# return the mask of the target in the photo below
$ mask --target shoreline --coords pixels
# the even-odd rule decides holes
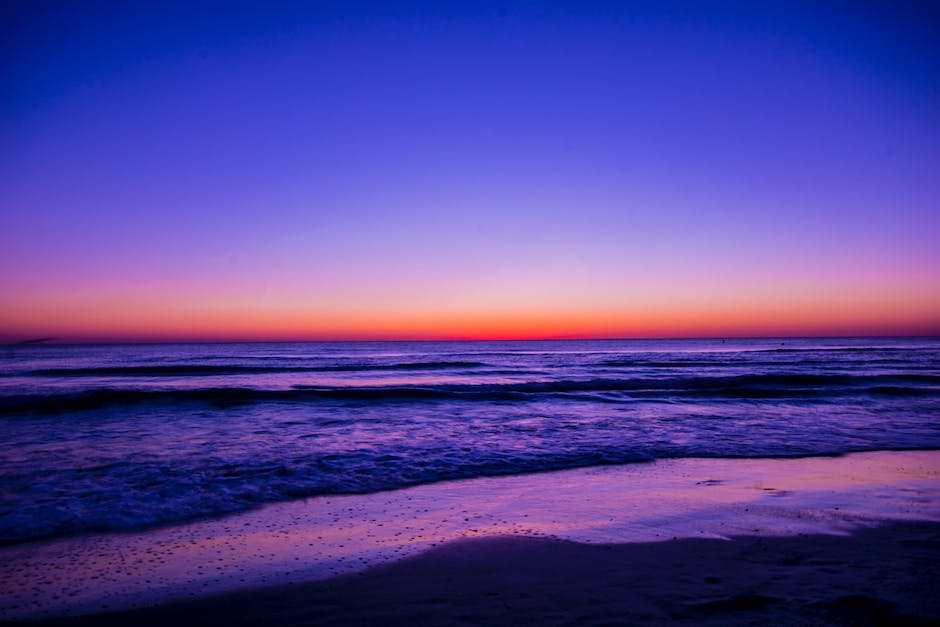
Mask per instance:
[[[699,458],[440,482],[383,493],[315,498],[271,505],[243,514],[142,532],[77,537],[0,548],[0,620],[32,620],[126,610],[178,603],[193,597],[201,600],[252,598],[289,587],[331,586],[405,566],[428,555],[448,562],[465,543],[492,543],[527,555],[526,560],[537,564],[546,547],[562,541],[580,547],[653,547],[648,550],[670,553],[665,547],[692,540],[733,546],[761,541],[779,544],[828,545],[805,538],[854,538],[883,529],[879,542],[897,546],[906,534],[934,536],[939,525],[911,521],[940,521],[940,450],[854,453],[836,457],[767,458],[755,459]],[[479,553],[499,572],[499,558],[488,548]]]
[[[323,499],[353,497],[366,497],[383,494],[388,494],[442,484],[503,479],[507,478],[546,475],[576,471],[587,471],[684,460],[740,461],[745,460],[797,460],[818,458],[823,459],[839,458],[852,455],[876,453],[940,453],[940,447],[909,447],[866,449],[836,452],[750,456],[722,455],[691,457],[655,457],[618,462],[603,462],[585,465],[550,467],[542,469],[449,478],[404,485],[386,489],[365,491],[321,493],[281,500],[269,501],[247,509],[204,515],[157,523],[148,526],[78,532],[61,535],[44,535],[21,539],[0,541],[0,551],[10,548],[52,543],[108,535],[118,536],[146,534],[172,528],[203,524],[254,513],[269,508],[304,502],[314,499]]]

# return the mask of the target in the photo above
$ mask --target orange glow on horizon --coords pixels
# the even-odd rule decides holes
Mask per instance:
[[[394,311],[383,313],[359,310],[332,312],[305,310],[265,310],[177,307],[146,309],[128,306],[109,310],[88,307],[70,310],[66,318],[23,309],[9,313],[0,333],[0,341],[15,341],[37,337],[53,337],[64,342],[128,341],[132,342],[217,341],[436,340],[494,340],[624,338],[834,336],[897,335],[940,335],[940,306],[921,308],[911,307],[912,303],[872,304],[847,303],[840,307],[801,304],[672,307],[578,310],[574,308],[544,308],[540,310],[416,311]]]

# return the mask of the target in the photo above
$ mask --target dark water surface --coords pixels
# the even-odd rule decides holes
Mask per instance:
[[[877,449],[940,448],[940,338],[845,338],[839,339],[537,341],[533,342],[415,342],[40,346],[0,347],[0,543],[93,531],[134,529],[248,509],[270,502],[319,494],[370,492],[453,478],[522,473],[601,464],[641,462],[664,457],[750,457],[828,454]]]

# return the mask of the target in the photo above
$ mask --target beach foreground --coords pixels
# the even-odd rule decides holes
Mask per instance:
[[[752,624],[768,621],[778,624],[924,625],[940,623],[940,523],[891,523],[845,536],[739,537],[731,541],[712,539],[686,539],[655,543],[593,545],[553,539],[503,537],[458,541],[392,565],[327,581],[240,592],[144,610],[48,622],[52,624],[95,625],[281,625],[638,624],[676,622],[719,625]]]
[[[758,620],[868,624],[940,620],[940,605],[936,598],[940,557],[940,451],[909,451],[795,459],[690,459],[442,483],[371,495],[319,498],[274,505],[236,516],[130,534],[107,534],[25,544],[0,549],[0,618],[16,620],[76,621],[80,624],[261,624],[378,624],[659,622],[674,619],[720,624]]]

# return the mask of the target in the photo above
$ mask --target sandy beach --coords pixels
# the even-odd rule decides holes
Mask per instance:
[[[662,624],[669,623],[731,625],[772,621],[776,624],[926,625],[940,622],[940,604],[935,593],[940,582],[940,523],[892,523],[842,536],[818,535],[779,537],[745,536],[728,541],[715,539],[686,539],[655,543],[615,544],[582,544],[564,540],[504,537],[458,541],[392,565],[317,583],[280,586],[228,594],[141,610],[42,623],[69,625],[261,625],[447,625],[480,624],[505,625]]]
[[[940,607],[935,598],[940,540],[940,451],[910,451],[792,459],[689,459],[440,483],[384,493],[311,499],[274,505],[240,515],[137,533],[91,535],[0,549],[0,617],[6,620],[76,621],[81,624],[207,624],[435,624],[535,622],[546,624],[656,623],[674,619],[719,624],[771,619],[780,622],[904,622],[940,620]]]

